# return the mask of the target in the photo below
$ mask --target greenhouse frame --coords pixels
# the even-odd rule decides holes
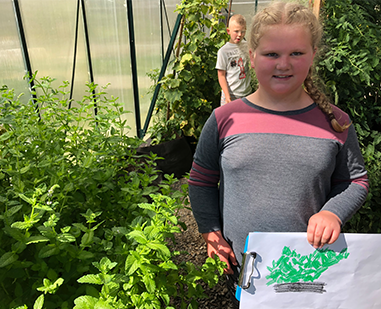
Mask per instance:
[[[75,100],[84,94],[86,82],[93,82],[101,86],[109,85],[107,89],[108,94],[119,98],[126,110],[132,112],[127,117],[131,130],[129,134],[143,137],[149,125],[153,107],[151,86],[154,82],[146,75],[154,70],[164,71],[174,54],[174,46],[180,23],[179,13],[176,9],[181,0],[64,0],[60,1],[40,0],[0,0],[0,24],[3,31],[0,48],[0,68],[1,72],[0,83],[25,94],[24,100],[31,98],[28,80],[23,77],[38,71],[38,77],[49,76],[55,79],[57,85],[64,81],[70,81],[70,96]],[[230,1],[229,9],[232,14],[239,13],[250,19],[257,9],[270,1],[252,0]]]

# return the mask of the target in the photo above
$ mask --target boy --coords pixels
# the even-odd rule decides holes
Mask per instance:
[[[222,47],[218,50],[216,68],[218,71],[218,77],[219,83],[222,89],[221,98],[221,106],[238,98],[244,97],[250,94],[252,90],[250,84],[251,78],[249,70],[250,70],[250,62],[248,57],[247,42],[243,41],[246,31],[246,20],[242,15],[236,14],[231,17],[228,23],[227,32],[231,39]]]

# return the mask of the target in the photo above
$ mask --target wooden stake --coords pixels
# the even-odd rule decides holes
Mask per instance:
[[[313,12],[318,19],[319,19],[320,8],[322,3],[322,0],[309,0],[309,6],[312,7],[313,11]]]

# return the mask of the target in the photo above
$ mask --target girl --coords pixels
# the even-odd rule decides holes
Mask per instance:
[[[312,80],[312,66],[323,31],[316,17],[309,9],[300,4],[277,2],[255,15],[252,23],[249,42],[251,64],[255,71],[259,85],[258,89],[248,96],[215,109],[204,126],[195,154],[189,181],[189,190],[191,205],[199,230],[207,244],[208,255],[212,257],[217,254],[221,260],[227,263],[228,285],[234,296],[234,285],[237,279],[246,237],[249,232],[257,231],[268,232],[307,232],[308,242],[316,248],[333,243],[338,237],[342,226],[361,206],[366,198],[368,190],[367,175],[355,131],[347,114],[329,102],[324,94],[317,89]]]

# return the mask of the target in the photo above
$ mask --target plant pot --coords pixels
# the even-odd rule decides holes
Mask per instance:
[[[156,161],[157,165],[157,168],[165,174],[173,174],[177,178],[182,178],[185,174],[189,172],[191,168],[193,160],[193,152],[185,136],[180,138],[166,142],[156,145],[150,145],[150,143],[140,146],[137,150],[137,154],[148,154],[151,152],[156,154],[160,157],[165,158]]]

